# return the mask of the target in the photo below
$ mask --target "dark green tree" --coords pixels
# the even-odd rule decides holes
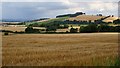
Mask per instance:
[[[114,20],[113,23],[116,24],[120,24],[120,19],[116,19],[118,20]]]
[[[34,31],[34,30],[32,26],[28,26],[25,30],[26,33],[33,33]]]
[[[84,26],[80,27],[80,30],[78,31],[88,33],[94,32],[97,32],[98,31],[98,27],[97,24],[89,24],[88,26]]]

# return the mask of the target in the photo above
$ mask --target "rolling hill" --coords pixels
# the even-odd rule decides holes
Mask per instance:
[[[113,22],[114,20],[118,19],[117,17],[114,17],[114,16],[85,15],[84,13],[83,15],[79,15],[75,17],[66,17],[66,16],[65,17],[50,18],[45,20],[38,20],[33,22],[29,22],[29,23],[27,23],[28,26],[29,24],[34,24],[34,23],[37,23],[37,24],[47,24],[47,23],[55,22],[55,21],[60,21],[66,23],[65,21],[67,21],[67,20],[71,22],[78,21],[78,24],[80,24],[79,22],[84,22],[85,21],[85,22],[90,22],[91,21],[91,22],[96,22],[97,23],[96,21],[99,21],[100,24],[102,21],[108,23],[108,22]],[[100,20],[100,21],[99,20]],[[77,24],[77,23],[76,23]]]
[[[70,18],[67,20],[71,21],[75,21],[73,20],[80,21],[87,21],[87,23],[90,19],[93,23],[95,19],[96,20],[106,17],[105,16],[101,16],[91,15],[78,15],[80,16]]]
[[[104,18],[103,22],[112,22],[117,19],[119,18],[117,17],[110,17],[105,19]]]

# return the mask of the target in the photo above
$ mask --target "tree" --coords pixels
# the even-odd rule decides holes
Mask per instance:
[[[66,24],[64,24],[64,28],[67,28],[70,27]]]
[[[118,20],[114,20],[113,23],[116,24],[120,24],[120,19],[116,19]]]
[[[8,35],[10,33],[6,32],[5,31],[4,35]]]
[[[59,26],[59,24],[55,23],[49,23],[45,26],[46,28],[47,33],[49,31],[54,31],[55,32]]]
[[[120,26],[116,26],[115,29],[116,32],[120,32]]]
[[[78,29],[79,28],[71,28],[70,31],[72,33],[77,33]]]
[[[98,26],[99,32],[106,32],[110,31],[110,26],[109,26],[105,24],[100,24],[99,28]]]
[[[34,30],[32,26],[28,26],[25,30],[26,33],[33,33],[34,31]]]
[[[80,32],[90,33],[93,32],[97,32],[98,30],[97,24],[89,24],[88,26],[84,26],[80,27]]]

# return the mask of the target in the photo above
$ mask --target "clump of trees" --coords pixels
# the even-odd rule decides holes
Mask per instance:
[[[83,15],[84,14],[85,16],[85,13],[81,12],[77,12],[74,14],[68,14],[60,15],[56,16],[56,18],[63,17],[75,17],[79,15]]]
[[[116,24],[120,24],[120,19],[116,19],[118,20],[114,20],[113,23]]]
[[[77,33],[78,32],[78,28],[71,28],[70,31],[70,33]]]
[[[86,33],[99,32],[120,32],[120,26],[109,26],[106,24],[101,24],[99,25],[95,24],[91,24],[87,26],[81,26],[79,31],[82,33]]]
[[[46,27],[46,31],[49,32],[53,31],[54,33],[56,31],[59,26],[59,24],[55,23],[50,23],[45,26]]]
[[[91,24],[87,26],[81,26],[79,31],[82,33],[86,33],[97,32],[98,28],[97,29],[97,24]]]
[[[39,33],[40,32],[39,29],[33,29],[33,27],[32,26],[28,26],[25,30],[26,33]]]
[[[10,33],[6,32],[5,31],[4,35],[8,35]]]

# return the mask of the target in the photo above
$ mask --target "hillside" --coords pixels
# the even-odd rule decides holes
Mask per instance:
[[[108,17],[110,18],[106,18],[106,19],[102,21],[105,22],[112,22],[117,19],[119,18],[117,17]]]
[[[32,22],[28,22],[27,25],[32,24],[39,25],[41,26],[42,24],[42,26],[49,23],[54,23],[52,22],[57,23],[58,22],[62,24],[62,23],[69,24],[89,24],[89,22],[103,23],[102,22],[102,21],[107,23],[108,22],[112,22],[117,19],[119,19],[117,17],[107,16],[93,15],[88,15],[82,14],[84,15],[79,15],[75,17],[65,17],[67,16],[63,17],[51,18],[44,20],[39,20]],[[36,23],[37,23],[38,24],[36,24]]]
[[[38,23],[39,24],[45,24],[50,23],[56,21],[65,21],[63,20],[70,18],[68,17],[62,17],[58,18],[52,18],[45,20],[36,21],[32,22],[28,22],[26,25]]]
[[[87,23],[90,19],[93,23],[95,19],[96,20],[106,17],[105,16],[101,16],[91,15],[78,15],[80,16],[70,18],[67,20],[71,21],[75,21],[73,20],[80,21],[87,21]]]

